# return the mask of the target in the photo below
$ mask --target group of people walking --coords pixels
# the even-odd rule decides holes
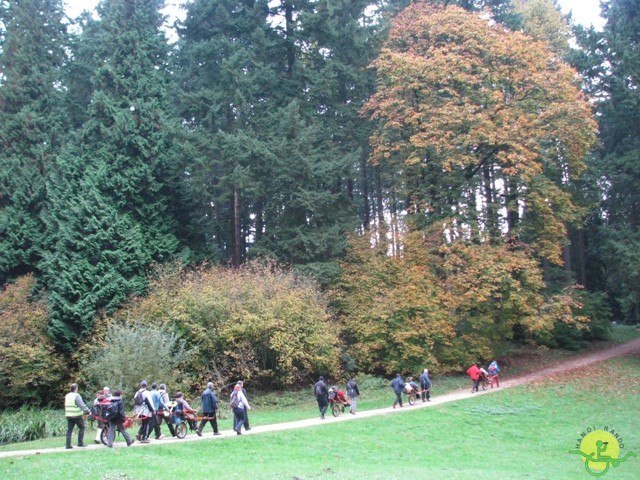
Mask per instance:
[[[355,415],[357,407],[358,400],[360,393],[357,383],[354,377],[350,378],[346,385],[347,391],[347,396],[345,396],[343,391],[336,386],[329,388],[325,382],[324,377],[320,376],[314,387],[314,392],[318,406],[321,419],[324,419],[327,410],[329,406],[330,401],[338,401],[345,405],[349,406],[351,414]]]
[[[403,407],[402,393],[405,393],[419,395],[424,403],[425,402],[430,401],[430,393],[432,384],[429,375],[428,369],[425,368],[419,377],[419,385],[412,379],[414,378],[410,376],[403,380],[401,375],[398,373],[392,381],[390,385],[394,392],[395,398],[392,406],[395,410],[396,406]]]
[[[472,381],[472,394],[479,391],[480,382],[487,381],[492,389],[495,385],[499,389],[499,377],[500,369],[497,362],[494,360],[489,364],[488,369],[484,369],[479,363],[474,363],[468,368],[466,373]]]
[[[344,396],[344,392],[336,386],[328,387],[323,376],[320,376],[314,387],[314,392],[319,410],[320,418],[324,419],[331,400],[341,402],[344,406],[348,405],[351,413],[355,415],[360,392],[354,376],[346,384],[347,392],[347,397]],[[430,392],[432,384],[429,375],[428,369],[425,368],[419,378],[419,386],[410,376],[403,380],[399,372],[392,381],[390,385],[396,396],[392,406],[395,409],[397,405],[403,406],[402,393],[412,393],[421,398],[423,402],[430,401]]]
[[[187,418],[198,436],[202,436],[203,430],[208,422],[212,427],[214,435],[220,435],[217,419],[219,401],[214,391],[213,383],[209,382],[201,396],[202,415],[199,426],[196,426],[196,410],[192,409],[180,391],[175,394],[175,400],[171,402],[165,384],[152,383],[150,391],[146,381],[142,380],[134,396],[134,417],[140,419],[141,424],[135,439],[130,437],[125,427],[126,416],[122,390],[117,390],[112,393],[107,386],[98,391],[93,406],[95,411],[102,407],[108,406],[108,433],[107,446],[112,448],[116,432],[121,432],[128,447],[137,440],[143,443],[150,443],[149,436],[153,432],[157,441],[163,438],[161,427],[164,421],[173,437],[177,436],[173,419],[181,417],[185,414],[192,416]],[[339,401],[345,406],[349,406],[349,412],[355,416],[360,392],[357,382],[352,376],[346,385],[346,394],[336,386],[329,387],[325,382],[324,376],[320,376],[314,387],[314,392],[317,402],[321,419],[325,418],[330,401]],[[83,415],[94,415],[84,402],[78,391],[78,385],[73,383],[65,397],[65,415],[67,419],[66,449],[73,448],[71,444],[73,429],[78,426],[78,447],[85,447],[84,440],[85,427]],[[392,407],[403,406],[402,393],[414,394],[425,402],[429,402],[432,384],[426,367],[418,378],[419,385],[410,376],[405,379],[398,373],[390,385],[396,395]],[[234,415],[233,428],[237,435],[241,435],[243,429],[250,430],[248,412],[251,408],[243,381],[238,381],[232,391],[229,403]],[[496,361],[492,361],[486,370],[476,363],[466,371],[473,382],[472,392],[476,392],[484,375],[489,379],[491,386],[499,387],[499,377],[500,369]],[[101,428],[97,429],[95,443],[101,443]]]
[[[213,389],[213,383],[209,382],[201,397],[202,416],[198,427],[195,420],[188,421],[190,417],[195,418],[196,410],[191,408],[182,392],[177,392],[171,402],[165,384],[152,383],[150,391],[147,382],[142,380],[133,398],[133,416],[140,420],[140,427],[133,440],[126,429],[127,416],[122,391],[117,389],[112,395],[108,386],[97,392],[91,409],[87,406],[79,393],[77,384],[71,384],[69,393],[65,395],[65,416],[67,420],[66,449],[72,449],[72,436],[74,428],[78,428],[78,447],[86,447],[84,440],[85,429],[84,416],[101,419],[96,434],[95,443],[101,443],[102,427],[108,425],[107,447],[113,447],[116,432],[120,432],[129,447],[137,440],[143,443],[150,443],[150,435],[154,433],[156,441],[164,438],[161,428],[163,422],[165,422],[172,436],[176,437],[175,422],[180,422],[184,416],[198,436],[202,436],[203,430],[208,422],[212,427],[214,435],[220,435],[217,419],[219,401]],[[233,430],[240,436],[241,429],[250,430],[247,411],[251,409],[246,391],[242,381],[238,381],[234,387],[230,400],[234,416]]]

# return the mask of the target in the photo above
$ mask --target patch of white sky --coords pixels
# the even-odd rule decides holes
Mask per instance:
[[[182,7],[187,1],[175,0],[165,2],[165,8],[160,12],[166,16],[164,27],[166,35],[170,42],[176,41],[177,39],[173,25],[176,19],[184,19],[187,11]],[[63,0],[66,14],[71,18],[75,18],[85,11],[91,12],[95,14],[95,9],[101,0]]]
[[[578,23],[588,27],[592,25],[598,29],[602,28],[604,21],[600,16],[600,8],[599,4],[600,0],[559,0],[558,2],[563,12],[567,13],[571,12],[575,23]],[[77,16],[85,10],[93,11],[100,0],[65,0],[65,8],[69,16],[73,17]],[[184,18],[185,10],[181,7],[187,1],[181,0],[168,0],[163,11],[169,18],[168,25],[172,24],[174,19],[179,18]]]
[[[79,16],[84,11],[94,11],[100,0],[63,0],[66,13],[73,18]],[[182,18],[184,15],[184,11],[181,6],[187,1],[175,0],[170,0],[166,2],[166,6],[163,10],[163,13],[174,18],[178,17]]]
[[[571,12],[574,23],[581,24],[586,27],[594,26],[597,30],[601,30],[604,25],[604,20],[600,15],[600,0],[559,0],[559,4],[563,12],[567,13]]]

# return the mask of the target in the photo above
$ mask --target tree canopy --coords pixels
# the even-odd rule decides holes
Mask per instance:
[[[570,186],[585,169],[584,157],[595,142],[596,128],[587,99],[578,87],[576,73],[542,43],[534,41],[517,32],[509,32],[483,18],[456,7],[434,7],[426,3],[417,3],[409,7],[395,19],[388,39],[374,65],[378,74],[378,89],[363,109],[379,126],[372,137],[374,162],[390,162],[401,178],[406,208],[422,217],[427,224],[446,217],[451,221],[445,227],[450,238],[496,239],[507,234],[524,236],[541,256],[557,263],[561,262],[561,247],[566,236],[565,223],[578,220]]]
[[[21,292],[0,315],[12,315],[7,335],[15,335],[16,318],[31,322],[30,331],[47,329],[50,341],[38,350],[22,336],[15,337],[37,362],[57,351],[72,369],[93,363],[90,345],[121,327],[143,338],[158,321],[168,338],[183,338],[198,351],[174,369],[189,368],[199,376],[250,376],[269,388],[299,382],[323,369],[336,374],[357,364],[364,372],[411,371],[427,364],[450,370],[498,352],[509,340],[572,346],[606,335],[608,318],[637,323],[640,318],[637,258],[638,235],[637,0],[611,0],[602,4],[607,24],[602,32],[571,27],[555,0],[196,0],[185,3],[185,18],[167,27],[162,0],[102,0],[95,13],[67,19],[59,0],[8,0],[0,3],[0,282],[4,293]],[[174,375],[178,383],[197,387],[198,379]],[[15,363],[24,378],[32,374]],[[258,259],[271,267],[256,268]]]
[[[590,161],[591,181],[589,187],[597,194],[589,221],[585,228],[585,282],[590,289],[604,291],[617,317],[632,323],[640,322],[640,267],[636,253],[640,238],[640,108],[639,77],[640,59],[638,55],[640,24],[640,3],[636,0],[613,0],[603,3],[602,15],[607,20],[601,32],[590,29],[579,28],[577,32],[580,46],[572,55],[573,60],[584,76],[587,90],[598,100],[596,104],[600,130],[601,148]]]

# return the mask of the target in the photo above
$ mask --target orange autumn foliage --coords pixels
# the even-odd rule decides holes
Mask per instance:
[[[483,13],[471,13],[460,8],[434,6],[424,1],[410,6],[395,19],[384,47],[373,64],[378,76],[378,89],[361,111],[378,126],[371,138],[374,163],[386,164],[402,176],[406,195],[416,205],[429,205],[431,211],[457,216],[459,224],[471,230],[467,237],[488,238],[523,232],[540,256],[559,265],[567,224],[580,218],[580,211],[572,197],[572,185],[585,169],[584,158],[595,143],[597,129],[588,100],[580,90],[576,71],[564,63],[546,43],[491,23]],[[430,184],[440,192],[450,192],[447,201],[435,206],[424,190],[411,190],[411,184]],[[458,202],[451,207],[451,199]]]
[[[349,257],[342,265],[343,271],[338,287],[332,292],[335,307],[342,323],[343,335],[360,370],[389,374],[400,372],[417,372],[426,366],[439,372],[462,371],[472,362],[488,360],[501,351],[507,341],[512,338],[515,325],[536,336],[551,331],[557,322],[572,323],[580,321],[571,314],[576,305],[569,291],[551,298],[544,297],[545,286],[539,264],[525,244],[478,244],[462,240],[449,243],[435,228],[424,232],[412,232],[406,236],[402,255],[394,257],[372,247],[369,238],[353,239]]]

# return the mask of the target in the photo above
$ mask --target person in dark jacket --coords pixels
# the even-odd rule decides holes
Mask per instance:
[[[325,414],[329,404],[328,400],[329,392],[326,384],[325,384],[323,376],[320,376],[318,381],[314,386],[314,391],[318,405],[321,419],[325,419]]]
[[[126,441],[127,446],[133,444],[135,440],[131,439],[124,426],[125,416],[125,408],[122,396],[122,390],[116,390],[110,400],[111,404],[116,404],[117,415],[109,419],[109,429],[107,447],[112,448],[115,438],[116,430],[120,432]]]
[[[208,420],[206,419],[201,420],[200,426],[196,430],[197,436],[202,436],[202,431],[207,422],[210,422],[213,428],[214,435],[220,435],[217,422],[216,413],[218,409],[218,399],[213,390],[213,383],[209,382],[201,397],[201,405],[203,412],[203,417],[208,417]]]
[[[428,373],[428,369],[425,368],[419,378],[421,393],[421,397],[423,402],[430,401],[430,394],[431,382]]]
[[[347,389],[347,394],[349,398],[350,406],[350,414],[356,414],[356,410],[359,394],[360,394],[358,386],[354,377],[352,377],[347,383],[346,387]]]
[[[395,409],[398,403],[400,407],[403,407],[402,398],[402,393],[404,389],[404,382],[400,374],[398,373],[391,383],[391,387],[395,393],[396,397],[393,403],[393,408]]]

